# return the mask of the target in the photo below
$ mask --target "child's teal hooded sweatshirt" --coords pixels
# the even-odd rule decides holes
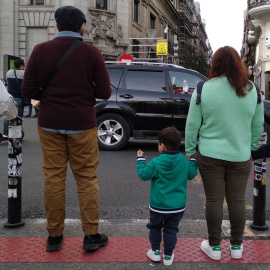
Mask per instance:
[[[189,161],[185,156],[177,152],[163,152],[160,156],[155,158],[147,164],[144,157],[137,157],[137,172],[139,177],[143,180],[152,180],[151,184],[150,201],[150,209],[156,212],[173,213],[182,211],[185,209],[186,201],[187,180],[193,179],[197,173],[197,161],[193,158]]]

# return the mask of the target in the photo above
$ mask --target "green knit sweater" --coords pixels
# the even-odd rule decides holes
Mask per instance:
[[[186,202],[186,198],[187,180],[193,179],[197,173],[197,163],[196,159],[192,158],[189,160],[180,153],[163,152],[159,157],[155,157],[147,165],[144,157],[137,157],[137,172],[139,177],[144,181],[151,180],[150,205],[150,209],[157,212],[163,212],[161,210],[167,211],[171,213],[176,212],[180,212],[184,210]]]
[[[206,82],[203,86],[200,105],[196,105],[197,91],[193,92],[186,125],[185,136],[186,155],[190,156],[194,154],[195,150],[198,132],[199,132],[199,150],[202,155],[213,158],[224,160],[237,162],[246,161],[251,157],[251,150],[256,150],[262,132],[264,119],[263,102],[257,105],[257,94],[255,86],[250,91],[246,91],[247,95],[244,97],[238,97],[226,77],[222,77],[212,79]]]

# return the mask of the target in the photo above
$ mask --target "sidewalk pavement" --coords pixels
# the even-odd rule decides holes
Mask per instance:
[[[167,267],[160,263],[153,263],[146,257],[146,253],[149,248],[148,233],[146,226],[147,220],[101,220],[99,232],[109,235],[109,245],[94,252],[83,252],[82,247],[83,235],[79,220],[66,220],[62,250],[58,252],[49,253],[45,251],[47,235],[46,226],[46,221],[43,219],[26,219],[24,227],[9,229],[4,227],[5,220],[0,220],[0,270],[53,269],[101,269],[115,269],[119,270],[126,269],[136,270],[143,269],[163,269]],[[253,231],[250,227],[250,221],[247,221],[244,239],[244,254],[242,260],[237,260],[231,259],[229,249],[229,225],[228,221],[224,221],[222,228],[223,233],[222,250],[222,259],[218,263],[210,259],[200,251],[200,242],[207,237],[206,223],[202,220],[184,220],[180,222],[179,230],[178,241],[175,251],[175,259],[173,264],[169,269],[244,269],[248,270],[265,269],[270,269],[270,230],[264,231]],[[270,229],[270,222],[267,223]]]

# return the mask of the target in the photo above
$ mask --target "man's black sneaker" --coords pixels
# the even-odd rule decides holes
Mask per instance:
[[[61,244],[63,239],[63,235],[57,237],[53,237],[49,236],[47,240],[46,252],[47,251],[59,251],[61,248]]]
[[[83,250],[89,250],[87,251],[95,250],[103,246],[106,246],[108,243],[108,237],[104,234],[100,234],[98,233],[94,235],[87,235],[84,237]]]

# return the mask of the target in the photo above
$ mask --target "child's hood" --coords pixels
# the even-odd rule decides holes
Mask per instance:
[[[159,157],[155,159],[155,166],[156,168],[159,172],[162,177],[164,177],[169,180],[174,179],[183,169],[183,167],[188,165],[187,163],[188,161],[186,157],[185,157],[180,153],[172,154],[162,153]]]

